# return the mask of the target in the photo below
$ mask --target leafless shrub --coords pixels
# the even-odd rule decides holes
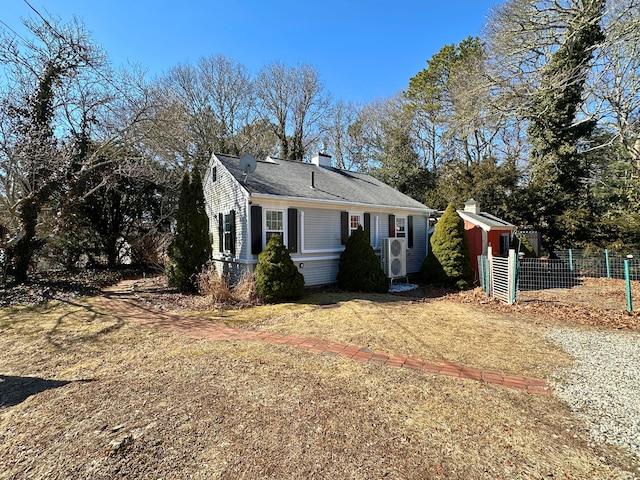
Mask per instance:
[[[198,292],[209,300],[213,304],[224,304],[255,305],[259,303],[254,278],[252,273],[248,271],[244,272],[237,283],[232,286],[229,285],[228,277],[218,275],[213,264],[208,264],[203,271],[198,275],[197,282]]]
[[[200,294],[210,299],[214,303],[225,303],[233,299],[231,292],[228,285],[227,279],[219,276],[215,269],[214,265],[209,263],[197,277],[196,285]]]
[[[171,241],[171,236],[168,232],[161,234],[150,234],[136,237],[130,240],[130,252],[132,263],[139,265],[145,266],[159,272],[164,271],[167,250]]]
[[[252,272],[245,270],[240,279],[231,289],[231,294],[234,300],[242,304],[248,304],[252,305],[258,303],[258,296],[257,294],[255,280]]]

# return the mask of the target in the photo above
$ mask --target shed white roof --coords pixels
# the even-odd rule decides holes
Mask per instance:
[[[516,226],[505,221],[486,212],[473,213],[468,211],[461,210],[457,210],[457,212],[463,220],[466,220],[478,226],[487,231],[495,230],[508,231],[515,231]]]

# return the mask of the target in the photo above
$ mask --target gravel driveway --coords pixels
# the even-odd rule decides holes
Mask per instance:
[[[607,443],[628,449],[640,458],[640,333],[589,331],[571,329],[549,329],[547,337],[577,359],[571,370],[559,371],[553,382],[554,393],[569,404],[574,411],[585,421],[591,437],[598,443]]]

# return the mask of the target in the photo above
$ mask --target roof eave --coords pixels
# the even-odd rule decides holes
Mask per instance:
[[[498,226],[494,225],[490,225],[483,222],[466,214],[463,210],[456,210],[462,219],[474,224],[486,231],[508,231],[513,232],[517,227],[511,224]]]
[[[285,201],[299,203],[307,203],[323,205],[330,205],[352,207],[357,207],[383,209],[387,210],[392,209],[417,212],[429,215],[436,211],[427,207],[412,207],[396,205],[388,205],[374,204],[355,202],[345,202],[333,200],[317,199],[305,197],[299,197],[269,194],[255,193],[250,193],[251,198]]]

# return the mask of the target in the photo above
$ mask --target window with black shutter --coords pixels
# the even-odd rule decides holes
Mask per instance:
[[[229,213],[222,216],[222,239],[224,252],[235,254],[235,211],[231,210]]]

